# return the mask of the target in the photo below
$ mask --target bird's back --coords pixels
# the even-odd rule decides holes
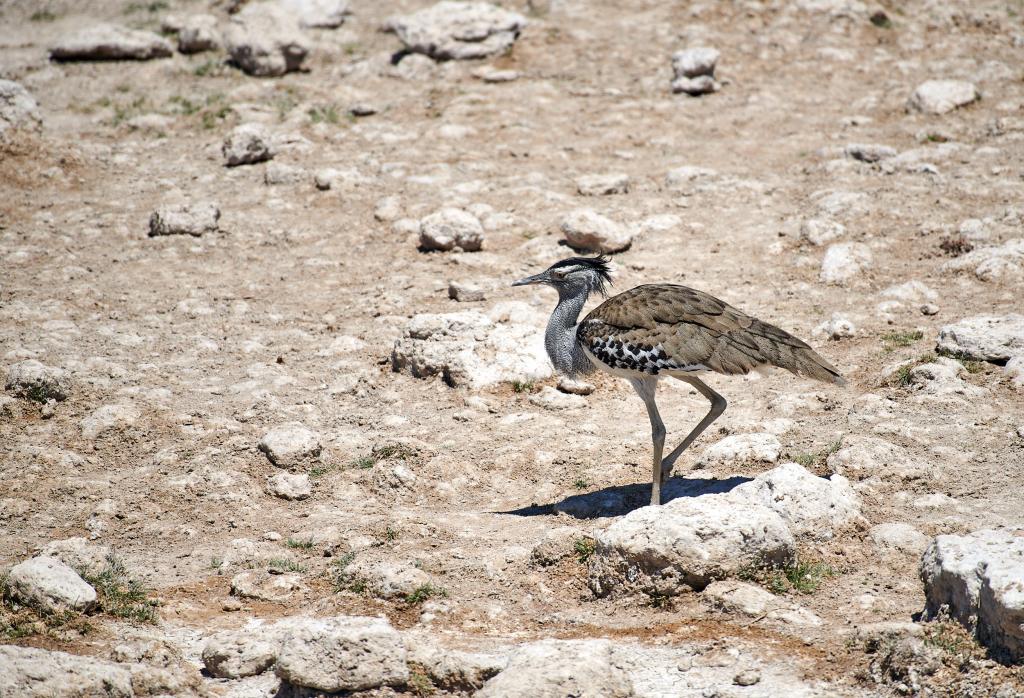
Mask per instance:
[[[705,292],[676,284],[650,284],[636,287],[608,299],[588,314],[579,325],[577,337],[589,354],[614,371],[648,374],[703,371],[708,370],[726,374],[745,374],[758,367],[767,365],[779,367],[798,375],[840,384],[844,382],[838,371],[804,342],[781,329],[752,317]]]

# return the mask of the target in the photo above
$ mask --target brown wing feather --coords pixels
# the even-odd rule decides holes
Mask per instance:
[[[650,346],[661,345],[669,357],[680,366],[702,365],[713,371],[728,374],[744,374],[761,365],[772,365],[802,376],[840,384],[844,382],[838,371],[804,342],[779,328],[759,320],[702,291],[674,284],[650,284],[636,287],[606,300],[585,317],[579,328],[580,339],[588,346],[592,340],[611,336],[622,342]]]

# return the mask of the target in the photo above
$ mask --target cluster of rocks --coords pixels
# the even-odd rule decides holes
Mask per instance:
[[[293,422],[276,426],[265,433],[258,442],[257,448],[266,455],[271,464],[283,470],[269,476],[267,482],[267,490],[270,494],[286,500],[303,500],[312,496],[312,482],[308,473],[295,471],[315,464],[321,456],[322,444],[320,435],[297,422]]]
[[[176,49],[182,53],[191,54],[207,51],[225,50],[231,62],[246,73],[257,77],[274,77],[302,69],[313,45],[303,30],[311,28],[336,28],[344,22],[349,13],[348,0],[275,0],[246,4],[225,23],[209,13],[165,17],[161,27],[165,33],[176,36]],[[146,60],[171,56],[175,47],[167,38],[148,31],[130,29],[116,24],[98,24],[80,30],[64,37],[51,48],[50,56],[57,61]]]
[[[395,33],[408,52],[422,54],[439,61],[477,59],[503,54],[509,50],[527,24],[526,17],[485,2],[465,2],[450,0],[444,0],[432,6],[407,15],[390,19],[386,28]]]

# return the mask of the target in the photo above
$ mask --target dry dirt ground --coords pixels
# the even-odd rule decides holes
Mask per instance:
[[[924,607],[917,554],[880,551],[866,534],[870,525],[905,521],[928,536],[1024,522],[1024,397],[999,366],[984,364],[965,377],[978,394],[931,397],[885,379],[885,367],[932,352],[939,327],[975,314],[1021,311],[1020,278],[988,280],[942,270],[950,257],[940,246],[968,219],[986,219],[995,241],[1019,237],[1024,188],[1024,6],[1018,1],[885,3],[889,21],[876,23],[858,2],[553,2],[549,10],[508,2],[532,21],[510,53],[487,63],[521,73],[517,81],[490,85],[470,75],[481,63],[448,62],[425,74],[402,78],[390,64],[398,39],[378,29],[387,17],[424,6],[418,2],[357,2],[343,28],[316,31],[307,71],[269,80],[246,76],[210,53],[141,62],[51,64],[46,49],[62,34],[97,19],[157,30],[165,13],[209,11],[206,2],[18,2],[0,2],[0,76],[22,82],[40,102],[43,130],[0,153],[0,341],[5,366],[28,357],[71,370],[75,393],[48,415],[26,401],[0,418],[0,569],[9,568],[50,541],[81,535],[111,546],[159,602],[157,626],[94,615],[88,633],[71,626],[4,640],[103,656],[129,636],[165,637],[192,648],[211,631],[298,613],[384,613],[400,628],[420,627],[453,648],[491,647],[550,637],[609,637],[656,647],[740,648],[841,693],[888,696],[898,688],[870,677],[872,658],[850,633],[865,623],[911,619]],[[795,632],[713,609],[694,593],[673,600],[594,597],[575,553],[548,567],[535,563],[530,552],[550,529],[568,527],[583,540],[647,498],[649,428],[642,404],[623,380],[599,376],[584,408],[554,413],[527,401],[544,383],[469,391],[391,371],[391,348],[412,315],[527,300],[542,323],[555,298],[548,289],[506,287],[569,253],[557,228],[565,212],[588,205],[627,225],[661,213],[680,217],[669,229],[640,231],[629,251],[613,256],[617,290],[657,279],[699,287],[811,341],[850,380],[847,388],[821,387],[776,372],[764,378],[709,378],[731,408],[677,465],[679,475],[713,479],[757,474],[766,464],[731,465],[690,472],[701,450],[725,434],[758,431],[784,417],[783,459],[800,458],[821,475],[834,442],[860,435],[884,435],[934,476],[860,485],[865,527],[800,553],[833,569],[811,592],[781,591],[827,622]],[[416,237],[373,215],[379,200],[397,195],[403,217],[420,218],[444,206],[483,203],[508,216],[476,253],[421,253]],[[265,493],[265,479],[276,470],[255,446],[267,428],[295,420],[322,434],[324,446],[311,499],[290,502]],[[445,592],[423,606],[336,587],[336,561],[350,550],[363,558],[416,564]],[[948,629],[948,661],[922,687],[936,695],[1011,695],[1024,679]],[[873,264],[843,287],[818,280],[823,250],[799,239],[802,219],[832,216],[873,252]],[[288,141],[275,159],[310,173],[296,184],[266,185],[263,165],[224,168],[219,147],[229,129],[256,120]],[[304,588],[282,603],[244,601],[240,610],[223,610],[235,572],[284,560],[300,570]],[[721,92],[699,98],[670,94],[671,53],[692,44],[718,47]],[[223,212],[217,234],[149,238],[148,219],[155,207],[188,200],[215,201]],[[913,87],[929,78],[970,79],[983,94],[980,102],[940,116],[906,111]],[[936,173],[884,168],[842,157],[848,143],[882,143],[897,149],[935,148]],[[684,384],[664,384],[660,399],[672,441],[697,420],[707,404]],[[883,313],[881,291],[914,279],[938,291],[937,314],[923,315],[914,301]],[[132,404],[142,413],[135,423],[84,440],[81,419],[107,404]],[[593,199],[576,194],[576,176],[625,172],[634,184],[628,193]],[[581,519],[549,507],[576,496],[622,495],[623,505]],[[665,173],[684,164],[714,169],[719,175],[682,191],[666,188]],[[813,330],[837,311],[856,323],[855,336],[832,342]],[[488,300],[470,307],[447,298],[451,279],[483,285]],[[311,173],[329,166],[358,173],[328,192],[315,189]],[[821,191],[865,195],[822,215]],[[170,118],[157,129],[131,129],[130,118],[153,112]],[[392,474],[401,457],[416,479],[410,486]],[[355,103],[373,104],[375,116],[349,118]]]

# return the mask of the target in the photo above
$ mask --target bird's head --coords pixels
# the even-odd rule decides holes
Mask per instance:
[[[606,296],[606,287],[612,282],[607,258],[603,256],[593,257],[573,257],[559,261],[541,273],[518,280],[511,285],[516,286],[535,284],[544,284],[554,287],[560,294],[567,293],[571,295],[582,292],[597,292]]]

